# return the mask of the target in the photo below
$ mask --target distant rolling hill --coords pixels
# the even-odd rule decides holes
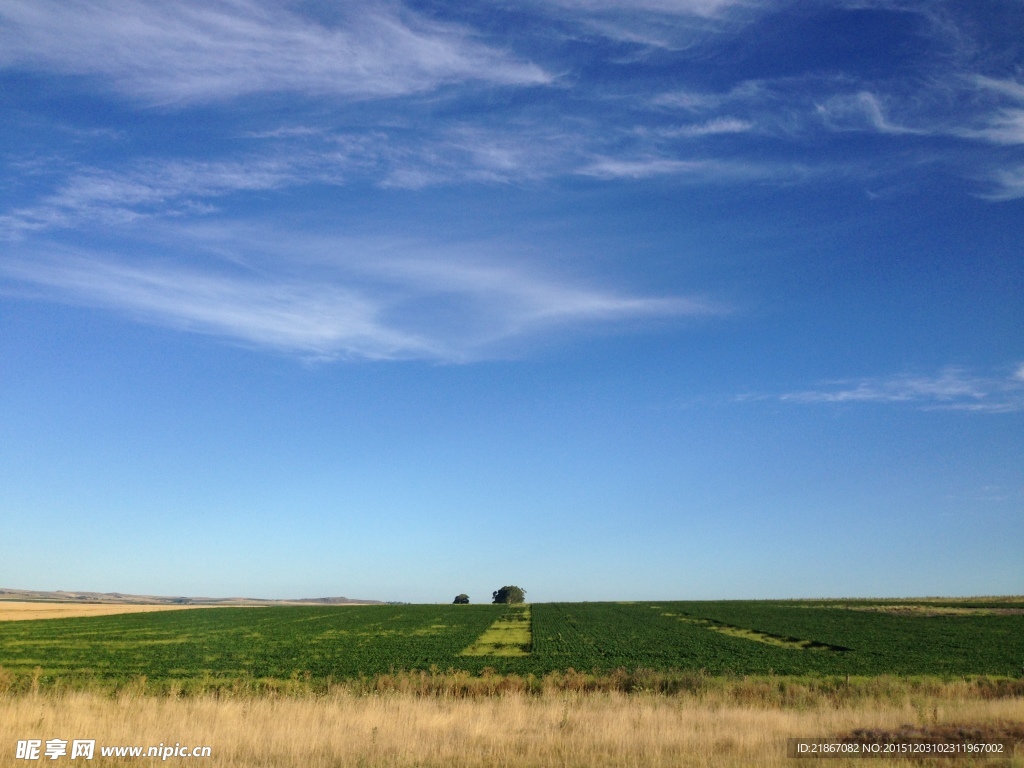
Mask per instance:
[[[82,591],[44,591],[0,588],[0,601],[83,603],[147,605],[249,606],[272,605],[352,605],[384,604],[383,601],[358,599],[343,597],[304,598],[288,600],[282,600],[238,597],[222,598],[138,595],[119,593],[102,593]]]

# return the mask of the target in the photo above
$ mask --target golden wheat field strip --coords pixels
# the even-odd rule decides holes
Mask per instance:
[[[729,704],[686,697],[610,694],[565,694],[536,697],[518,695],[457,699],[394,694],[358,696],[338,691],[323,697],[180,698],[78,692],[0,697],[0,765],[14,764],[14,744],[24,739],[95,739],[98,745],[165,745],[210,746],[210,758],[169,760],[167,764],[194,764],[214,768],[336,768],[347,766],[478,768],[643,766],[653,768],[688,766],[801,766],[786,756],[785,739],[843,733],[860,728],[898,728],[903,725],[1024,723],[1024,699],[976,700],[917,697],[898,702],[864,702],[851,708],[823,704],[804,709]],[[93,766],[127,764],[99,755],[98,746]],[[829,768],[865,764],[861,761],[828,760]],[[898,764],[883,760],[870,760],[872,768]],[[956,760],[958,768],[973,764],[970,760]],[[1023,765],[1020,756],[1011,765]]]
[[[0,621],[11,621],[98,616],[131,613],[136,613],[206,607],[189,605],[161,605],[76,603],[40,602],[0,601]]]

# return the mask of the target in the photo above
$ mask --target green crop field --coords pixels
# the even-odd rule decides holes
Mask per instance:
[[[957,615],[918,613],[897,614],[838,606],[829,602],[693,602],[558,604],[534,607],[534,648],[537,655],[553,666],[575,665],[577,669],[627,667],[702,669],[713,674],[930,674],[947,675],[990,674],[1019,676],[1024,670],[1024,610],[1004,603],[992,608],[1002,613],[977,612]]]
[[[144,676],[149,680],[231,679],[348,678],[411,670],[463,670],[475,674],[488,667],[502,673],[539,674],[572,668],[582,671],[636,670],[702,670],[708,674],[897,675],[993,675],[1017,677],[1024,673],[1024,601],[767,601],[532,604],[528,610],[488,605],[405,605],[324,607],[221,608],[0,623],[0,667],[16,675],[32,674],[37,667],[47,679],[128,679]]]

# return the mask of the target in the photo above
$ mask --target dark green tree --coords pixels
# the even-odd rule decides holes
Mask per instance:
[[[524,603],[526,591],[517,586],[504,586],[500,589],[492,593],[493,599],[493,603],[498,604],[507,604]]]
[[[469,596],[463,593],[456,596],[452,604],[470,604]]]

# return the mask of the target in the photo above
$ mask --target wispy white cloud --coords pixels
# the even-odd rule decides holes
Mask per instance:
[[[744,80],[723,91],[674,90],[656,94],[648,99],[649,107],[656,112],[684,114],[691,120],[699,116],[705,120],[685,125],[675,134],[682,137],[731,133],[752,132],[756,126],[758,135],[799,143],[826,130],[838,132],[853,131],[878,132],[896,135],[922,133],[917,127],[899,124],[888,115],[885,103],[887,97],[865,89],[850,93],[849,78],[831,74],[810,73],[799,76]]]
[[[686,125],[661,131],[661,134],[667,137],[675,137],[698,138],[708,136],[743,133],[751,131],[754,126],[752,122],[731,117],[719,117],[707,121],[703,123]]]
[[[412,143],[388,144],[380,149],[381,183],[385,186],[417,189],[428,186],[457,182],[507,183],[538,180],[569,172],[579,160],[579,156],[595,138],[584,133],[571,134],[561,126],[526,124],[498,127],[467,124],[454,125],[434,135],[421,135]]]
[[[1024,102],[1024,84],[1012,79],[1008,79],[994,78],[981,75],[977,75],[973,78],[973,82],[980,88],[990,90],[1012,98],[1020,102]]]
[[[721,92],[685,90],[663,92],[647,99],[651,110],[706,118],[680,127],[664,127],[648,133],[667,138],[698,138],[718,131],[744,133],[800,144],[823,130],[834,133],[862,133],[889,136],[895,141],[907,138],[926,140],[955,138],[989,145],[1018,146],[1024,142],[1024,85],[1012,79],[999,79],[952,70],[933,74],[928,86],[912,92],[903,81],[873,83],[842,76],[806,76],[743,81]],[[924,161],[930,164],[941,163],[955,173],[986,185],[978,196],[994,201],[1024,197],[1024,167],[1001,156],[993,157],[979,150],[970,155],[961,152],[951,153],[934,141]],[[926,153],[907,155],[895,161],[896,165],[921,162]],[[867,159],[862,169],[869,174],[881,171],[876,160]]]
[[[726,10],[736,6],[749,6],[753,4],[748,0],[544,0],[549,4],[577,10],[592,12],[622,11],[641,12],[652,12],[677,15],[707,17],[716,17]]]
[[[251,131],[243,134],[243,138],[262,139],[285,139],[289,138],[321,136],[325,133],[325,129],[306,126],[296,125],[292,126],[283,126],[272,129],[260,131]]]
[[[76,226],[86,222],[104,225],[125,224],[150,215],[196,214],[209,210],[210,199],[237,192],[273,189],[295,182],[304,177],[299,159],[293,158],[257,158],[246,161],[203,162],[182,160],[154,160],[140,162],[133,168],[120,172],[102,169],[83,169],[71,176],[52,194],[45,196],[35,204],[18,208],[0,216],[0,235],[10,237],[41,230]]]
[[[724,313],[728,309],[695,297],[637,295],[562,278],[506,256],[498,260],[482,256],[471,246],[437,248],[415,243],[309,237],[297,232],[256,231],[243,225],[218,224],[207,228],[166,225],[154,238],[172,240],[193,252],[191,266],[145,254],[150,246],[142,243],[131,256],[62,247],[37,248],[0,260],[0,275],[6,291],[118,311],[142,321],[313,358],[424,359],[457,362],[492,356],[517,345],[561,332],[593,330],[597,326],[646,320],[708,316]]]
[[[791,137],[805,136],[823,126],[830,131],[878,133],[894,136],[948,136],[1006,145],[1024,143],[1024,110],[1017,105],[1024,102],[1024,85],[1013,80],[992,78],[955,72],[948,72],[934,78],[941,84],[909,93],[905,83],[854,81],[845,76],[807,76],[746,80],[722,92],[682,90],[659,93],[649,99],[652,108],[711,116],[705,124],[728,126],[730,120],[754,124],[762,131],[774,127],[787,129]],[[722,110],[733,111],[732,115],[713,115]],[[851,92],[851,84],[861,86]]]
[[[765,7],[763,0],[534,0],[526,4],[546,12],[568,28],[582,31],[584,36],[596,36],[653,50],[680,50],[688,48],[728,27],[743,23]]]
[[[643,158],[634,160],[605,157],[598,159],[579,170],[579,174],[608,179],[622,178],[639,179],[662,175],[694,174],[706,171],[709,166],[707,161],[682,160],[667,158]]]
[[[640,142],[633,153],[619,148],[617,154],[602,154],[604,140],[585,131],[575,134],[529,126],[515,130],[459,126],[436,133],[395,139],[383,131],[363,135],[333,134],[327,131],[277,130],[253,137],[271,141],[273,147],[259,147],[252,153],[218,161],[138,157],[120,169],[78,167],[52,190],[34,201],[0,213],[0,240],[20,239],[53,229],[126,227],[155,218],[192,218],[216,213],[227,198],[238,194],[280,190],[315,184],[343,185],[355,179],[385,187],[415,189],[453,183],[521,183],[572,174],[604,179],[643,179],[658,176],[688,178],[696,181],[791,180],[806,176],[807,168],[732,160],[689,159],[659,143],[679,137],[657,135],[654,142]],[[747,123],[728,119],[685,127],[686,138],[748,131]],[[642,152],[646,146],[658,152]]]
[[[0,213],[0,238],[16,238],[55,228],[126,225],[154,217],[196,216],[216,212],[222,199],[241,193],[279,190],[314,184],[343,185],[355,180],[390,188],[420,189],[431,186],[465,183],[524,183],[577,174],[610,180],[671,176],[722,181],[797,177],[797,172],[739,160],[688,159],[680,147],[669,146],[672,140],[750,132],[752,123],[728,117],[634,135],[624,131],[607,134],[599,122],[575,119],[571,125],[525,120],[498,126],[467,122],[445,124],[414,132],[402,125],[352,133],[302,125],[278,127],[244,134],[253,141],[238,145],[249,152],[235,151],[230,159],[210,160],[142,156],[120,160],[118,169],[76,165],[52,190],[33,201]]]
[[[386,187],[420,189],[440,184],[529,182],[579,174],[605,180],[667,178],[709,182],[806,179],[808,167],[832,165],[821,151],[801,153],[810,139],[819,145],[823,132],[873,132],[898,137],[952,136],[1006,147],[1024,141],[1023,85],[1011,79],[943,72],[933,76],[918,95],[897,77],[880,83],[844,74],[807,72],[789,77],[740,80],[718,92],[685,86],[686,78],[631,79],[637,90],[622,94],[575,74],[556,79],[573,98],[501,109],[502,119],[473,99],[478,89],[444,93],[445,109],[423,98],[361,106],[354,120],[323,103],[286,126],[274,111],[262,130],[249,121],[231,136],[251,139],[253,155],[212,160],[120,157],[117,168],[78,167],[48,195],[19,199],[17,207],[0,212],[0,236],[92,222],[119,223],[153,215],[183,215],[210,211],[225,195],[317,183],[342,184],[353,178]],[[516,84],[553,82],[551,76],[522,55],[485,44],[465,26],[435,21],[396,2],[376,3],[356,0],[313,17],[265,0],[217,0],[203,5],[193,0],[143,0],[127,5],[111,0],[11,0],[0,5],[0,64],[78,75],[96,75],[120,90],[151,101],[194,102],[278,90],[307,95],[356,97],[405,95],[469,80]],[[770,4],[755,0],[537,0],[528,6],[578,20],[654,18],[674,28],[710,30],[770,11]],[[986,198],[1004,200],[1020,197],[1021,180],[1013,162],[982,157],[980,146],[973,167],[960,155],[933,149],[928,162],[959,163],[958,173],[992,184]],[[969,102],[972,114],[939,110],[933,92],[945,89],[958,104],[961,89],[986,96]],[[872,156],[857,166],[865,177],[894,170]],[[526,37],[508,36],[508,44],[556,59],[550,48],[528,46]],[[703,140],[697,157],[686,140]],[[670,84],[684,87],[657,93]]]
[[[606,180],[623,179],[639,180],[661,176],[702,183],[732,183],[756,181],[775,183],[787,183],[803,179],[818,172],[815,168],[800,164],[786,163],[749,162],[742,160],[684,159],[662,156],[645,156],[636,158],[599,157],[576,169],[577,174]],[[839,172],[838,167],[830,167],[829,172],[834,173]]]
[[[315,184],[343,185],[354,178],[388,187],[417,188],[460,182],[502,183],[527,181],[569,172],[581,163],[588,136],[567,135],[530,125],[516,130],[459,125],[397,137],[384,130],[352,135],[305,127],[280,128],[248,134],[256,145],[249,154],[237,154],[231,159],[208,161],[179,158],[137,157],[118,169],[78,166],[51,191],[31,203],[0,213],[0,239],[24,236],[49,229],[97,225],[122,225],[153,217],[186,216],[215,212],[220,199],[239,193],[266,191]]]
[[[817,107],[818,114],[827,125],[836,130],[863,130],[868,129],[887,134],[918,134],[924,131],[891,122],[884,112],[879,96],[866,90],[850,95],[836,95],[829,98]]]
[[[690,89],[668,91],[656,94],[649,98],[651,105],[655,107],[701,112],[722,107],[722,106],[759,104],[772,99],[774,90],[778,87],[779,83],[772,84],[760,79],[742,81],[724,92],[688,90]]]
[[[997,144],[1007,145],[1024,144],[1024,109],[1004,109],[989,116],[984,126],[979,128],[965,127],[958,127],[951,130],[952,134],[962,138],[977,139]]]
[[[1024,365],[1020,365],[1011,373],[1002,375],[978,376],[960,368],[950,367],[934,375],[917,375],[905,374],[888,377],[838,381],[819,388],[783,394],[770,397],[784,402],[810,404],[848,404],[857,403],[906,404],[928,410],[957,410],[988,413],[1024,412]],[[764,399],[764,395],[753,399]]]
[[[1018,199],[1024,197],[1024,164],[1020,164],[1013,167],[996,169],[987,175],[986,181],[991,185],[989,191],[979,196],[983,198],[995,201],[1005,201]]]
[[[722,97],[718,94],[685,90],[660,93],[650,98],[652,106],[697,111],[701,111],[716,106],[721,103]]]
[[[949,77],[944,89],[938,89],[932,94],[910,96],[897,94],[885,96],[866,90],[851,94],[834,94],[825,99],[815,107],[819,116],[830,129],[841,131],[867,131],[893,135],[949,136],[1005,145],[1024,144],[1024,109],[1005,105],[1006,98],[1024,103],[1024,85],[1012,80],[1002,80],[979,76]],[[889,114],[898,106],[904,114],[904,120],[894,121]],[[890,102],[888,108],[882,100]]]
[[[260,346],[279,349],[315,357],[328,357],[341,354],[373,358],[430,355],[429,342],[384,326],[378,316],[379,308],[358,294],[339,286],[291,281],[269,281],[248,277],[231,277],[177,267],[134,264],[105,257],[82,253],[47,259],[0,263],[0,274],[36,289],[50,289],[44,295],[55,299],[119,310],[137,318],[178,329],[217,335]]]
[[[210,101],[263,92],[290,92],[351,97],[385,97],[425,91],[450,82],[475,80],[501,84],[524,85],[547,83],[551,78],[542,68],[475,41],[465,29],[428,20],[392,3],[352,2],[341,7],[342,20],[330,26],[289,11],[281,4],[251,0],[140,0],[130,3],[104,0],[9,0],[0,5],[0,65],[30,67],[67,74],[101,76],[118,90],[150,102],[166,104]]]

